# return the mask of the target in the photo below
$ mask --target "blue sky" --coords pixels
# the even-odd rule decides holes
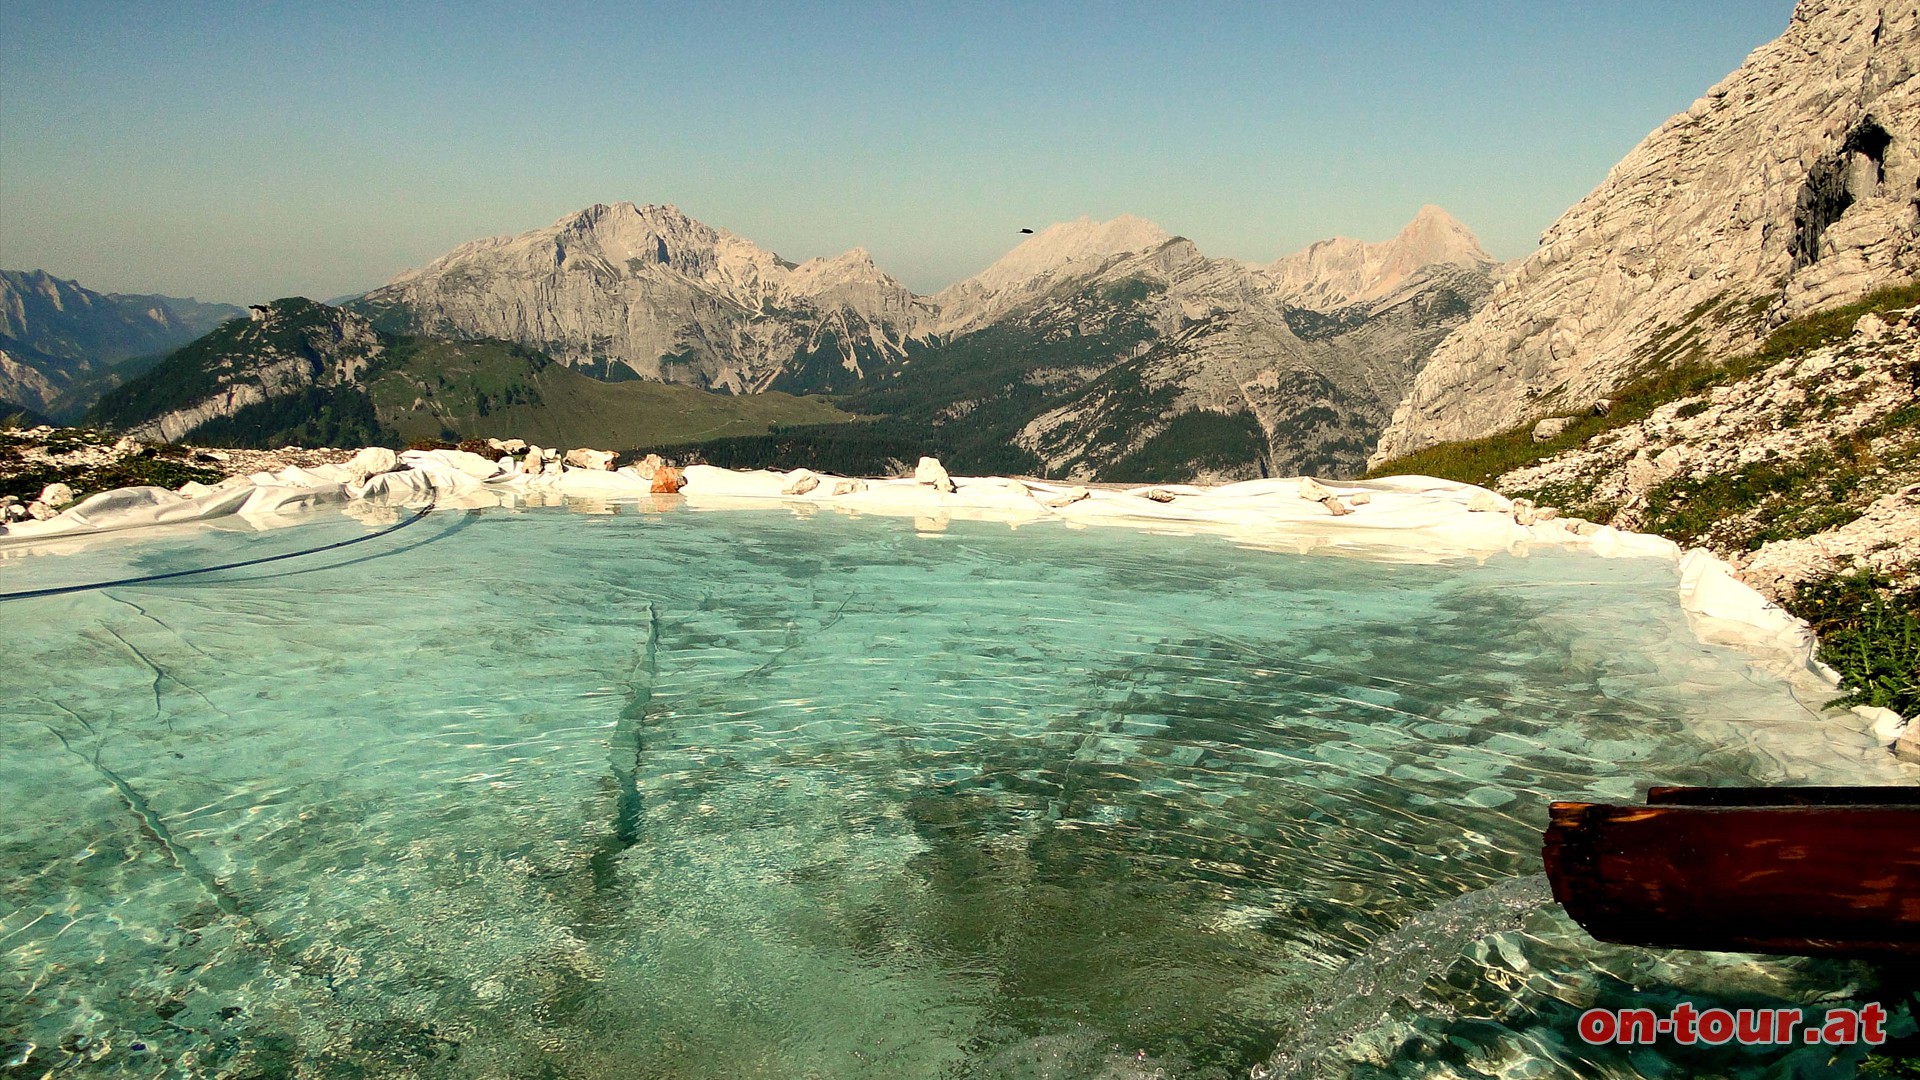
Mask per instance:
[[[96,288],[251,302],[295,293],[324,298],[367,289],[468,239],[535,228],[594,201],[668,202],[796,260],[862,246],[909,287],[928,292],[979,270],[1017,241],[1016,230],[1083,215],[1142,214],[1220,256],[1268,261],[1330,234],[1386,239],[1426,201],[1446,206],[1500,258],[1519,257],[1636,142],[1786,27],[1791,0],[1469,3],[600,5],[163,3],[0,0],[0,268],[45,269]]]

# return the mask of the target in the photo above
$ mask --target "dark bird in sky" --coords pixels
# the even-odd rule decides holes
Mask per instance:
[[[1026,234],[1031,234],[1035,231],[1030,228],[1022,228],[1019,233]]]

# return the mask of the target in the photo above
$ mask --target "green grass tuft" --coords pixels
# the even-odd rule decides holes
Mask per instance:
[[[1802,584],[1786,608],[1809,622],[1820,641],[1819,658],[1840,672],[1848,693],[1830,704],[1837,706],[1869,705],[1890,709],[1906,717],[1920,715],[1920,585],[1897,592],[1888,579],[1867,570]]]

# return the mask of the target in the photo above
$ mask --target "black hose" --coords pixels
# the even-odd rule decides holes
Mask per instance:
[[[77,585],[53,587],[0,594],[0,602],[62,595],[114,587],[144,584],[286,560],[346,547],[388,535],[419,521],[435,508],[435,499],[430,495],[428,503],[410,517],[378,531],[334,543],[298,551],[185,570]]]

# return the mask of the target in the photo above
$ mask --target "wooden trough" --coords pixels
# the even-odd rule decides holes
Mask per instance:
[[[1593,937],[1607,942],[1667,948],[1875,958],[1920,957],[1920,787],[1655,788],[1649,791],[1645,807],[1565,802],[1553,804],[1542,852],[1555,899]]]

